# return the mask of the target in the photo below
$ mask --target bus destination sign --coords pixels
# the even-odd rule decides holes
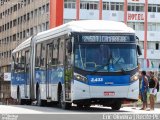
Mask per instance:
[[[82,36],[82,42],[130,42],[131,40],[130,41],[130,36],[126,36],[122,35],[124,36]]]

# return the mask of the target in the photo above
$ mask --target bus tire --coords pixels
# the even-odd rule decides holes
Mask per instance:
[[[120,102],[115,102],[115,103],[111,105],[112,110],[120,110],[122,103]]]
[[[61,89],[60,98],[59,96],[60,100],[60,107],[63,109],[70,109],[71,107],[71,103],[68,103],[63,100],[63,91]]]
[[[20,105],[22,104],[21,95],[19,90],[18,88],[17,97],[17,104]]]
[[[88,105],[84,105],[85,108],[88,109],[89,109],[91,105],[89,103]]]
[[[40,89],[38,87],[37,92],[36,98],[37,102],[37,106],[45,106],[45,101],[41,100],[41,98]]]
[[[83,104],[77,104],[77,108],[81,108],[79,109],[83,108]]]

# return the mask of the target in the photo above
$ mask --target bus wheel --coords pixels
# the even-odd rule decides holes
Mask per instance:
[[[83,108],[83,104],[77,104],[77,108]]]
[[[17,101],[18,105],[22,105],[22,103],[20,91],[18,91],[17,96]]]
[[[90,108],[91,105],[84,105],[85,108]]]
[[[18,105],[23,105],[24,104],[24,100],[22,100],[20,91],[18,89],[17,97],[17,101]]]
[[[41,99],[40,89],[38,87],[36,98],[37,102],[37,106],[43,106],[43,101]]]
[[[112,110],[119,110],[120,109],[122,104],[120,103],[122,102],[115,102],[115,103],[111,105]]]
[[[63,100],[63,92],[62,89],[59,97],[60,99],[60,105],[62,109],[70,109],[71,107],[71,103],[68,103]]]

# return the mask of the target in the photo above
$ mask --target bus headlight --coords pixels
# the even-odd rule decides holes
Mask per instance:
[[[74,79],[84,82],[87,82],[87,78],[79,74],[75,73],[74,74]]]
[[[135,81],[139,79],[138,74],[137,72],[135,75],[134,75],[130,78],[131,82]]]

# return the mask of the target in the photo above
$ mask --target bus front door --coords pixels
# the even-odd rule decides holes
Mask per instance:
[[[71,81],[73,78],[73,71],[71,63],[71,53],[69,53],[68,49],[67,45],[68,47],[69,41],[66,42],[66,46],[65,61],[65,71],[64,80],[65,98],[66,101],[70,101],[71,99]]]

